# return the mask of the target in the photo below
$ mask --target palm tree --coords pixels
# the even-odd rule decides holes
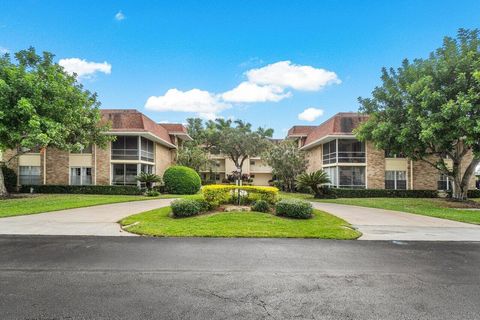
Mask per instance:
[[[297,176],[296,181],[296,188],[307,188],[311,189],[314,193],[316,198],[321,198],[323,194],[321,186],[325,184],[332,183],[326,172],[322,170],[320,170],[310,173],[303,173]]]
[[[149,190],[151,190],[153,186],[153,183],[159,183],[163,182],[162,178],[156,174],[148,173],[142,171],[136,178],[136,180],[142,183],[145,183],[146,188]]]

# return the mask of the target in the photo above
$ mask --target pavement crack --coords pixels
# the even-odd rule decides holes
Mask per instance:
[[[211,290],[202,289],[200,288],[196,288],[197,291],[208,294],[220,299],[227,301],[231,301],[235,303],[252,304],[257,306],[263,309],[263,310],[267,316],[267,317],[274,318],[272,314],[269,311],[267,307],[267,303],[263,300],[261,299],[257,296],[253,296],[253,301],[248,300],[239,298],[239,299],[221,295]]]

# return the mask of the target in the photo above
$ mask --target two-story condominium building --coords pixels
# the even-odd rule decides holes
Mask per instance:
[[[242,174],[248,175],[252,181],[252,185],[264,186],[268,186],[272,178],[272,168],[266,164],[265,160],[260,157],[251,157],[245,161],[242,168]],[[222,155],[210,155],[210,159],[212,159],[213,167],[202,170],[200,174],[203,180],[215,180],[216,183],[220,183],[230,175],[237,169],[233,161],[229,157]]]
[[[2,156],[4,161],[14,159],[7,164],[17,172],[19,185],[49,184],[54,185],[134,185],[138,183],[135,178],[141,171],[162,175],[166,168],[173,164],[177,147],[185,140],[191,140],[185,127],[180,124],[158,124],[143,114],[135,110],[113,110],[101,110],[102,120],[111,123],[111,130],[105,134],[116,136],[116,140],[112,142],[105,148],[91,145],[80,152],[76,153],[49,148],[42,150],[32,150],[12,158],[18,150],[6,150]]]
[[[289,130],[287,138],[298,140],[299,149],[307,151],[309,163],[308,171],[315,171],[321,169],[327,172],[330,177],[333,186],[344,188],[397,189],[447,190],[451,188],[451,183],[447,177],[424,161],[412,161],[399,155],[392,154],[385,150],[377,150],[371,142],[362,142],[356,139],[353,131],[361,122],[366,120],[367,116],[356,113],[339,113],[318,126],[294,126]],[[473,156],[471,153],[465,157],[464,162],[471,161]],[[472,177],[470,187],[475,188],[475,177]]]

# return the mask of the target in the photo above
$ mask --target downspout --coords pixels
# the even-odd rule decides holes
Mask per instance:
[[[94,185],[97,185],[97,163],[96,158],[97,160],[96,155],[97,151],[96,144],[94,144],[94,156],[93,154],[94,158],[93,161],[95,169],[94,172]]]
[[[413,160],[410,160],[410,189],[413,190]]]
[[[48,149],[44,148],[43,157],[44,158],[43,165],[43,184],[46,185],[46,154],[47,150]]]

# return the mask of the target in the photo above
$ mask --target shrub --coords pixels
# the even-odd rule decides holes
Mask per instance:
[[[335,192],[339,198],[369,198],[373,197],[412,198],[434,198],[438,197],[438,190],[402,190],[380,189],[350,189],[336,188]]]
[[[251,208],[252,211],[263,212],[265,212],[266,213],[270,211],[270,206],[268,202],[264,200],[259,200],[255,202]]]
[[[210,204],[210,203],[203,198],[204,197],[200,195],[200,197],[192,199],[195,201],[196,201],[200,208],[200,212],[206,212],[211,210],[216,209],[216,207],[211,205]]]
[[[157,191],[152,189],[153,190],[147,190],[145,193],[146,196],[152,197],[156,197],[160,195],[161,194]]]
[[[141,195],[143,191],[136,186],[122,186],[100,185],[82,185],[84,186],[76,185],[22,185],[19,191],[23,193],[29,193],[31,188],[33,188],[33,192],[38,193],[52,194],[56,193],[61,194],[94,194],[117,195]]]
[[[5,186],[8,192],[13,192],[17,190],[17,176],[16,172],[12,169],[4,165],[2,165],[1,169],[3,173]]]
[[[314,172],[309,173],[305,172],[297,176],[296,181],[296,186],[298,189],[307,188],[311,189],[315,196],[315,198],[321,198],[325,196],[322,193],[322,185],[326,184],[331,183],[331,181],[327,173],[323,170],[319,170]]]
[[[197,193],[200,189],[201,185],[201,181],[200,177],[196,171],[190,168],[182,166],[170,166],[165,172],[163,178],[165,186],[165,190],[170,193],[175,194],[193,194]]]
[[[333,199],[337,198],[337,189],[334,188],[326,185],[322,185],[318,190],[319,192],[316,196],[316,198],[325,199]]]
[[[480,191],[479,189],[475,189],[473,190],[468,190],[467,197],[470,198],[480,198]]]
[[[263,200],[273,205],[276,202],[278,194],[278,189],[274,187],[248,186],[222,185],[210,185],[203,187],[202,192],[206,201],[207,201],[213,206],[217,206],[224,203],[234,202],[238,200],[238,190],[240,193],[241,203],[250,203],[259,200]]]
[[[276,214],[280,216],[291,217],[289,218],[306,219],[311,218],[313,210],[311,203],[302,200],[294,199],[285,199],[277,202],[276,207]]]
[[[140,173],[136,178],[136,180],[142,183],[145,183],[145,187],[149,190],[151,190],[154,184],[158,183],[162,185],[163,181],[161,177],[157,175],[152,173],[140,172]]]
[[[191,199],[179,199],[174,201],[171,204],[172,214],[173,212],[174,217],[187,217],[199,214],[201,209],[198,201]]]

